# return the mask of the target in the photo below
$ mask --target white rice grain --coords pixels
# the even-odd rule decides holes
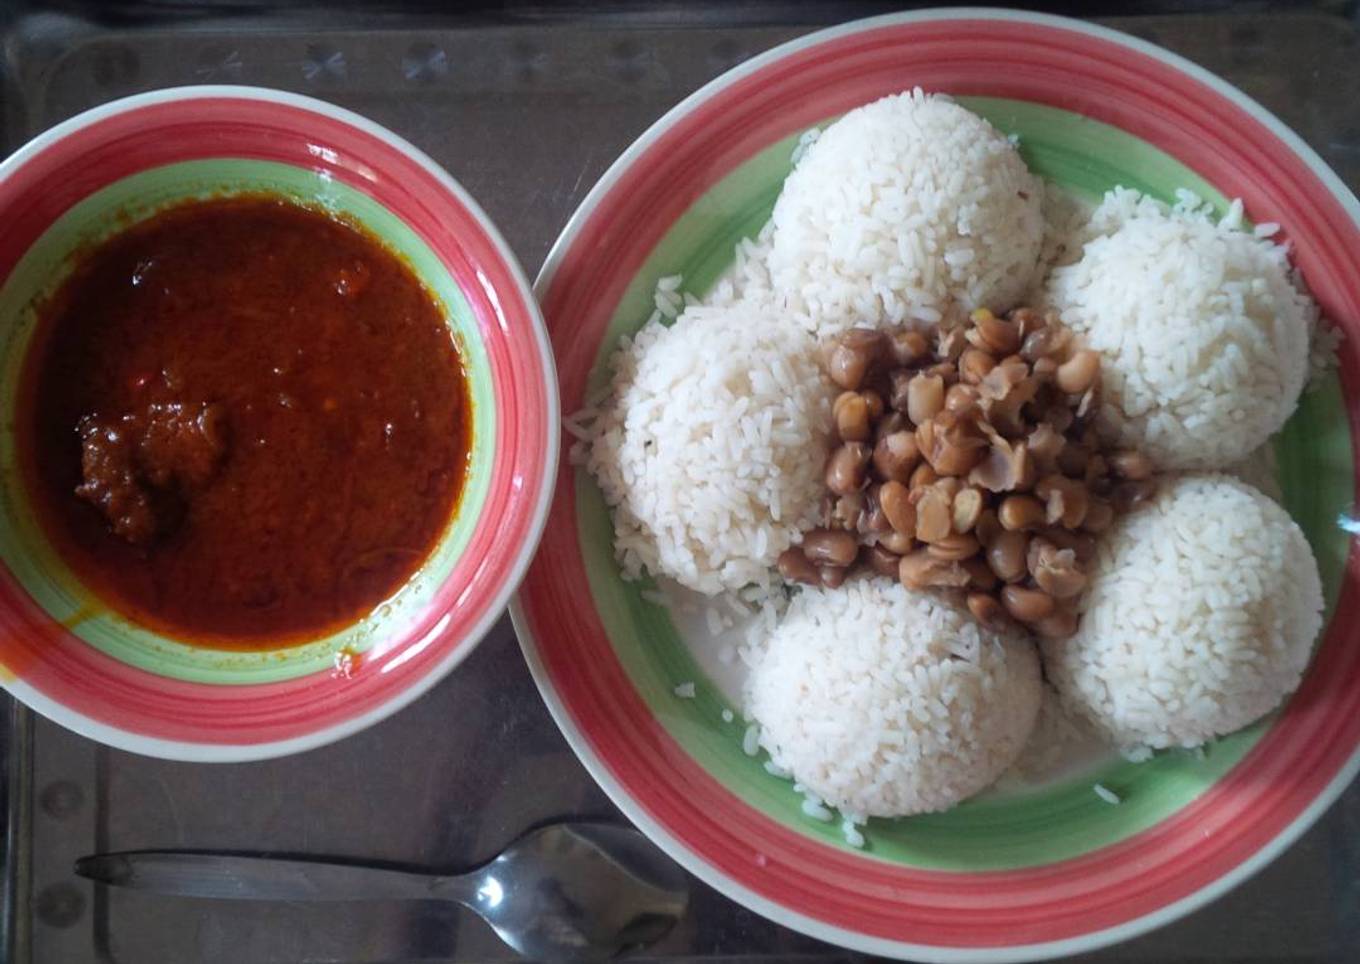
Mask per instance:
[[[940,598],[909,591],[889,580],[859,577],[836,590],[805,589],[794,598],[748,681],[748,708],[760,724],[758,738],[776,764],[827,805],[861,816],[894,816],[945,809],[990,784],[1017,757],[1034,724],[1042,693],[1034,644],[1016,632],[987,632],[960,608]]]
[[[601,403],[584,458],[613,510],[616,554],[626,578],[637,578],[643,570],[673,578],[686,587],[711,595],[753,584],[769,586],[773,561],[813,525],[822,487],[822,463],[830,432],[830,383],[817,365],[813,338],[746,304],[723,308],[689,307],[671,327],[649,322],[633,339],[624,339],[611,359],[611,395]],[[733,622],[716,611],[707,617],[714,635]]]
[[[1111,805],[1119,805],[1122,801],[1120,796],[1100,783],[1095,783],[1092,788],[1094,793],[1098,797],[1104,802]]]
[[[1016,303],[1033,279],[1041,244],[1043,184],[1026,169],[1013,144],[982,119],[942,95],[926,95],[918,89],[887,97],[850,111],[806,145],[800,141],[795,168],[786,180],[773,212],[769,275],[780,306],[821,336],[859,324],[934,323],[950,312],[981,306],[1004,310]]]
[[[1243,212],[1239,201],[1218,221],[1187,191],[1175,209],[1125,188],[1111,191],[1092,215],[1081,260],[1051,272],[1046,295],[1066,324],[1102,355],[1100,426],[1123,445],[1143,451],[1164,469],[1223,469],[1247,456],[1281,428],[1294,409],[1309,373],[1310,337],[1317,324],[1317,307],[1295,284],[1285,248],[1241,228]]]
[[[1134,759],[1146,759],[1151,748],[1192,747],[1244,727],[1275,708],[1298,684],[1321,626],[1323,601],[1317,565],[1303,533],[1279,505],[1239,480],[1222,475],[1188,476],[1165,481],[1154,500],[1118,520],[1101,542],[1077,632],[1069,638],[1042,643],[1046,674],[1068,705]]]

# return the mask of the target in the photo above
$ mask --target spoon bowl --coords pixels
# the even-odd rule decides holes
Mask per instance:
[[[447,880],[452,897],[475,910],[506,943],[528,958],[563,961],[604,961],[632,949],[649,945],[663,937],[683,914],[689,897],[684,872],[634,829],[604,824],[554,824],[529,833],[477,872]]]

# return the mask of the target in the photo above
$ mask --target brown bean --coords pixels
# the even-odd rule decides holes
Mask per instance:
[[[826,588],[837,589],[842,586],[849,574],[848,568],[835,566],[823,565],[818,570],[822,585]]]
[[[1071,609],[1063,607],[1057,609],[1050,615],[1033,623],[1032,628],[1039,636],[1051,639],[1069,638],[1076,630],[1078,626],[1078,614]]]
[[[978,347],[984,347],[997,357],[1007,356],[1017,351],[1021,344],[1018,326],[1008,321],[996,318],[991,312],[985,309],[977,309],[969,317],[974,323],[978,339],[983,343]]]
[[[1023,578],[1027,573],[1026,558],[1029,539],[1023,532],[1002,530],[995,537],[987,548],[986,557],[989,566],[1000,579],[1007,582],[1013,582]]]
[[[808,531],[803,537],[802,552],[813,564],[846,567],[854,561],[858,553],[857,541],[854,535],[843,530],[819,528]]]
[[[983,459],[988,447],[988,442],[979,429],[975,419],[967,415],[961,416],[942,411],[934,418],[918,426],[917,433],[917,442],[922,454],[940,476],[964,476]]]
[[[870,450],[868,446],[860,442],[845,442],[836,449],[828,460],[825,472],[825,485],[833,492],[839,495],[846,495],[860,490],[866,481]]]
[[[918,449],[926,460],[930,462],[930,455],[935,446],[935,425],[933,419],[928,419],[916,425],[914,436]]]
[[[1035,534],[1061,549],[1073,551],[1078,563],[1084,566],[1094,560],[1096,553],[1096,543],[1093,537],[1085,533],[1073,532],[1054,525],[1037,530]]]
[[[913,490],[922,489],[930,486],[938,480],[939,476],[927,462],[921,462],[912,473],[908,482],[908,487]]]
[[[869,371],[877,360],[885,342],[883,334],[873,329],[855,328],[842,334],[831,351],[827,367],[831,380],[844,389],[853,390],[860,388]]]
[[[1113,474],[1122,479],[1132,481],[1141,481],[1149,479],[1153,475],[1154,467],[1150,459],[1142,453],[1135,451],[1121,451],[1110,455],[1107,460]]]
[[[1019,621],[1028,624],[1035,623],[1051,615],[1056,607],[1054,599],[1045,592],[1016,585],[1008,585],[1001,590],[1001,602],[1008,614]]]
[[[1007,312],[1005,316],[1007,320],[1015,324],[1023,339],[1032,333],[1045,327],[1048,322],[1035,309],[1027,307],[1019,307]]]
[[[878,497],[879,504],[888,522],[895,531],[910,535],[915,535],[917,514],[915,506],[911,503],[910,492],[904,484],[891,479],[880,487]]]
[[[909,386],[912,380],[918,373],[912,370],[904,369],[899,369],[891,372],[889,376],[888,404],[892,410],[905,416],[908,410],[909,394]]]
[[[945,361],[930,366],[921,370],[922,374],[929,376],[937,376],[941,378],[946,389],[959,381],[959,374],[956,364]]]
[[[942,327],[936,329],[936,357],[951,364],[957,363],[964,351],[968,346],[964,330],[958,327]]]
[[[1046,516],[1044,505],[1032,496],[1024,495],[1009,495],[1002,502],[998,510],[998,518],[1005,529],[1015,531],[1035,528],[1043,524]]]
[[[833,418],[835,422],[837,434],[842,441],[866,442],[871,436],[871,428],[869,408],[865,398],[857,392],[847,391],[840,394],[833,403]]]
[[[1070,334],[1067,329],[1055,326],[1039,328],[1026,336],[1023,342],[1019,353],[1023,359],[1035,365],[1037,374],[1037,363],[1046,359],[1052,367],[1045,366],[1049,373],[1056,372],[1057,366],[1056,358],[1066,347],[1070,339]]]
[[[885,532],[891,530],[891,526],[882,510],[879,500],[881,485],[877,484],[871,484],[865,493],[865,510],[857,527],[859,532]]]
[[[1084,531],[1092,533],[1101,533],[1107,530],[1114,520],[1114,510],[1110,503],[1102,499],[1091,499],[1086,515],[1081,526]]]
[[[966,605],[970,612],[977,621],[988,628],[995,629],[999,628],[1006,622],[1004,610],[1002,606],[995,597],[986,592],[972,592],[966,598]]]
[[[894,530],[890,530],[879,536],[878,544],[883,546],[887,550],[899,556],[907,554],[917,547],[915,539],[909,534],[901,533]]]
[[[882,479],[903,482],[908,481],[920,461],[920,453],[913,432],[902,430],[882,437],[875,446],[873,452],[873,464],[877,473]]]
[[[1035,575],[1035,581],[1038,587],[1057,600],[1066,600],[1079,595],[1086,587],[1088,580],[1086,574],[1076,567],[1041,567]]]
[[[961,356],[958,365],[960,377],[964,383],[976,385],[996,364],[996,360],[991,354],[984,350],[970,347]]]
[[[1066,444],[1062,435],[1047,422],[1040,422],[1029,434],[1026,439],[1027,448],[1037,466],[1046,467],[1045,474],[1051,472]]]
[[[888,343],[890,359],[894,365],[900,367],[909,367],[926,357],[930,350],[928,340],[921,332],[913,330],[899,330],[890,334]]]
[[[1051,559],[1054,553],[1059,551],[1055,545],[1041,536],[1033,536],[1027,548],[1026,559],[1026,569],[1032,576],[1045,559]]]
[[[809,560],[800,548],[794,547],[784,551],[777,559],[777,568],[782,578],[787,581],[817,586],[821,586],[821,579],[818,567]]]
[[[952,519],[952,504],[956,495],[964,486],[964,481],[956,477],[941,477],[932,484],[932,488],[940,492],[951,506],[951,521]]]
[[[997,493],[1021,489],[1033,473],[1032,464],[1026,445],[1013,445],[1002,438],[994,438],[991,446],[969,476],[969,482],[990,492]]]
[[[870,419],[875,422],[883,417],[886,408],[883,398],[878,392],[871,389],[865,389],[860,393],[865,402],[868,413]]]
[[[976,555],[981,546],[975,536],[965,533],[953,533],[930,544],[927,549],[933,557],[953,561],[962,561]]]
[[[1073,549],[1060,549],[1043,538],[1034,538],[1031,543],[1027,556],[1027,567],[1036,584],[1053,598],[1064,601],[1081,593],[1087,585],[1087,577],[1078,564]]]
[[[921,491],[916,504],[916,523],[915,534],[917,539],[923,542],[930,543],[941,541],[952,533],[952,495],[947,494],[945,490],[932,486]]]
[[[1088,391],[1096,381],[1100,372],[1100,357],[1098,353],[1089,349],[1083,349],[1075,353],[1055,371],[1055,382],[1059,389],[1069,395],[1080,395]]]
[[[1057,370],[1059,364],[1055,359],[1048,357],[1041,357],[1033,363],[1031,371],[1034,378],[1042,383],[1046,383],[1051,382]]]
[[[971,487],[961,488],[954,498],[952,518],[954,532],[963,533],[969,532],[977,523],[983,508],[983,495],[978,489]]]
[[[900,557],[881,545],[875,545],[866,548],[863,555],[868,566],[876,573],[890,578],[897,579],[899,574]]]
[[[1000,581],[982,556],[974,555],[960,563],[969,574],[971,586],[989,592],[993,590],[998,586]]]
[[[925,550],[919,550],[903,556],[899,564],[899,579],[906,588],[913,589],[920,589],[932,587],[950,587],[961,588],[967,585],[969,580],[968,574],[958,562],[938,559],[933,557]]]
[[[957,414],[969,411],[977,407],[980,394],[974,386],[959,383],[949,387],[945,396],[945,411]]]
[[[828,527],[840,528],[853,531],[858,528],[866,511],[867,503],[864,493],[857,491],[837,498],[829,514]]]
[[[1089,494],[1084,484],[1055,473],[1042,479],[1035,485],[1035,494],[1045,502],[1046,522],[1050,525],[1059,524],[1068,529],[1077,529],[1084,519],[1089,505]]]
[[[912,377],[907,385],[907,414],[909,419],[918,426],[932,418],[942,410],[944,405],[944,379],[937,375],[918,374]]]
[[[904,414],[889,409],[877,423],[875,427],[875,440],[879,442],[882,438],[899,431],[910,430]]]

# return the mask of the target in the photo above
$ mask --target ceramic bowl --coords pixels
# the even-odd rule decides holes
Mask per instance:
[[[91,110],[46,132],[0,165],[0,401],[0,411],[11,411],[37,301],[58,282],[75,251],[169,204],[191,198],[259,191],[279,194],[355,221],[407,262],[444,309],[467,370],[474,410],[469,476],[455,515],[427,562],[400,591],[364,619],[328,637],[285,648],[246,652],[197,647],[133,624],[99,602],[63,565],[34,523],[18,473],[12,419],[0,429],[0,683],[29,706],[82,734],[135,752],[193,760],[243,760],[299,751],[342,737],[387,716],[422,693],[465,658],[501,612],[528,564],[541,531],[558,451],[558,401],[553,362],[538,310],[514,257],[481,209],[453,179],[413,146],[360,116],[309,98],[245,87],[196,87],[148,93]]]

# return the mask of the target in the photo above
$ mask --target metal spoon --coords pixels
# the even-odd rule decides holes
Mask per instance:
[[[689,895],[686,874],[638,831],[608,824],[562,823],[533,830],[477,870],[454,876],[439,876],[344,863],[200,852],[144,851],[92,855],[76,861],[75,873],[102,883],[179,896],[237,899],[346,901],[383,899],[453,901],[474,910],[508,945],[527,957],[556,962],[601,962],[664,937],[684,913]]]

